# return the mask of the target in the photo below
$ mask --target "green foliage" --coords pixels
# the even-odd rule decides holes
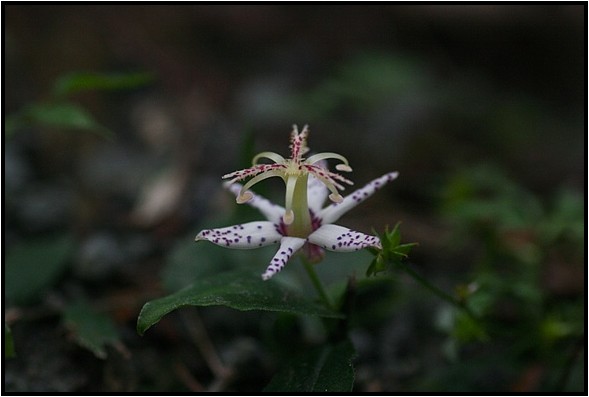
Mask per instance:
[[[55,83],[53,92],[55,96],[62,96],[69,95],[83,91],[92,90],[122,90],[138,88],[146,85],[152,82],[154,78],[152,74],[143,72],[127,73],[105,73],[83,72],[74,72],[59,77]]]
[[[508,177],[496,167],[480,166],[461,171],[449,180],[445,190],[442,212],[454,227],[453,248],[459,249],[467,244],[478,243],[478,257],[469,276],[472,281],[466,286],[459,286],[456,291],[460,301],[477,317],[485,319],[487,334],[481,334],[475,324],[453,308],[446,308],[440,314],[437,325],[449,335],[445,344],[447,356],[458,360],[464,347],[485,340],[508,347],[515,354],[510,365],[519,366],[529,365],[523,357],[530,357],[534,360],[547,363],[549,369],[544,376],[548,382],[557,383],[556,379],[566,379],[568,373],[574,372],[573,361],[566,352],[574,348],[576,342],[584,333],[584,326],[579,319],[584,317],[583,304],[572,298],[563,299],[545,286],[547,266],[555,266],[559,272],[578,271],[582,275],[584,238],[584,210],[581,195],[565,189],[558,191],[557,195],[544,201]],[[558,381],[557,390],[566,389],[566,382]],[[574,290],[565,292],[574,297]]]
[[[260,310],[284,312],[298,314],[338,318],[340,314],[329,310],[323,306],[307,299],[275,280],[263,281],[258,273],[253,273],[249,270],[237,270],[219,274],[198,280],[191,285],[171,295],[146,303],[140,312],[137,324],[138,333],[142,334],[153,325],[160,321],[162,317],[172,311],[185,306],[200,306],[223,305],[239,310]]]
[[[352,361],[356,354],[353,345],[348,339],[337,344],[326,344],[307,351],[285,364],[283,368],[273,378],[270,383],[263,391],[267,392],[333,392],[343,393],[352,391],[354,380],[354,372]]]
[[[66,99],[66,96],[89,90],[118,90],[131,89],[143,86],[153,81],[153,75],[146,73],[111,74],[101,73],[74,72],[58,77],[49,100],[30,104],[20,111],[7,116],[4,124],[6,137],[9,137],[21,128],[32,126],[51,129],[70,130],[76,130],[96,133],[104,138],[113,139],[114,133],[96,121],[94,117],[81,106]]]
[[[418,244],[412,243],[400,244],[401,238],[400,230],[399,229],[400,223],[397,223],[393,229],[389,231],[387,227],[382,235],[379,235],[382,245],[382,250],[371,250],[375,255],[375,257],[369,266],[366,272],[366,276],[376,275],[377,273],[389,270],[400,265],[403,260],[407,258],[410,250]]]
[[[225,264],[244,261],[234,256],[242,252],[234,250],[225,250],[212,246],[180,245],[174,249],[168,258],[163,278],[167,289],[176,292],[145,304],[138,317],[137,330],[141,335],[152,326],[156,324],[168,313],[186,306],[203,306],[220,305],[243,311],[260,310],[292,315],[316,316],[322,318],[327,340],[332,341],[347,337],[347,320],[341,320],[350,314],[351,303],[356,297],[356,293],[374,287],[374,282],[366,284],[367,278],[358,283],[352,277],[352,284],[345,285],[340,282],[343,272],[355,272],[359,262],[369,259],[367,253],[332,255],[316,269],[333,283],[330,289],[330,299],[320,294],[324,304],[305,298],[306,294],[301,294],[299,285],[284,277],[263,281],[258,273],[247,269],[220,271],[231,267]],[[296,357],[286,362],[264,391],[329,392],[351,392],[354,382],[354,372],[352,360],[355,355],[354,347],[348,339],[341,343],[328,342],[316,348],[304,349],[307,343],[303,339],[296,341],[291,339],[287,342],[299,346],[295,351]],[[390,270],[404,259],[415,244],[402,244],[398,224],[392,231],[386,230],[382,237],[384,250],[374,250],[378,260],[373,261],[374,268],[369,274]],[[321,284],[311,264],[312,279]],[[328,301],[337,302],[338,311],[334,311]],[[384,277],[378,280],[390,285],[390,280]],[[314,285],[320,290],[326,293],[321,286]],[[330,269],[337,270],[334,277]]]
[[[84,109],[80,106],[72,103],[64,102],[58,102],[56,103],[40,103],[26,107],[17,122],[21,125],[36,125],[48,128],[61,129],[82,130],[97,133],[107,138],[112,138],[112,133],[108,129],[101,125]]]
[[[15,351],[13,338],[11,330],[9,326],[5,323],[4,332],[4,352],[5,350],[4,358],[6,359],[15,357],[16,355]]]
[[[75,340],[79,345],[93,352],[96,357],[103,359],[107,358],[106,346],[119,344],[119,335],[115,325],[110,317],[97,312],[85,302],[79,300],[69,305],[64,311],[63,316],[63,321],[66,328],[69,329]]]
[[[449,182],[445,189],[442,212],[462,226],[475,225],[491,225],[501,230],[509,230],[526,227],[539,221],[544,214],[540,203],[536,197],[511,180],[499,170],[491,166],[481,165],[459,173]]]
[[[32,303],[38,300],[43,292],[55,284],[67,267],[73,248],[72,238],[68,235],[57,235],[50,237],[24,242],[8,249],[4,278],[5,296],[8,302],[19,305]]]
[[[309,119],[325,117],[340,109],[356,109],[365,111],[369,110],[385,100],[402,97],[414,92],[424,86],[424,78],[427,74],[425,68],[417,61],[406,56],[385,54],[378,52],[368,52],[353,57],[344,62],[313,89],[296,99],[294,104],[295,112],[307,115]]]

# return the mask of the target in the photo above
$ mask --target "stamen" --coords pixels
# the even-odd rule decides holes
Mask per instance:
[[[253,194],[251,192],[247,191],[243,191],[237,196],[236,201],[238,204],[242,204],[247,202],[251,200],[253,198]]]
[[[331,152],[325,152],[323,153],[319,153],[309,157],[306,161],[307,164],[311,165],[316,163],[322,160],[329,159],[335,159],[340,160],[343,164],[337,164],[335,168],[340,171],[349,172],[353,171],[349,165],[348,160],[343,156],[339,154]]]
[[[330,200],[336,203],[340,203],[343,201],[343,197],[338,193],[333,193],[328,196]]]
[[[287,178],[286,183],[285,206],[285,213],[283,217],[283,220],[286,225],[290,225],[294,220],[294,213],[292,209],[294,194],[295,189],[298,178],[297,176],[291,176]]]
[[[349,165],[345,164],[339,164],[334,167],[337,169],[337,170],[347,172],[351,172],[352,170],[352,169]]]
[[[276,176],[282,176],[282,172],[280,169],[285,167],[281,165],[274,165],[276,169],[272,169],[268,170],[263,173],[258,175],[251,179],[242,187],[241,192],[245,192],[251,188],[255,184],[265,179]],[[240,193],[240,196],[243,196],[244,193]],[[239,196],[237,201],[239,204]]]
[[[286,160],[280,155],[276,153],[272,152],[264,152],[257,154],[252,160],[252,164],[256,166],[258,159],[262,158],[266,158],[271,160],[275,163],[284,163]]]

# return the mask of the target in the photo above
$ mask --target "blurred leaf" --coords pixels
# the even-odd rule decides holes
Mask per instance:
[[[69,257],[73,248],[73,241],[69,235],[59,235],[38,240],[24,242],[8,250],[4,277],[5,296],[8,301],[17,304],[27,304],[37,300],[42,292],[55,284],[67,266]]]
[[[530,192],[507,177],[503,171],[494,166],[484,164],[460,171],[450,180],[445,189],[442,211],[447,217],[453,220],[462,227],[471,227],[479,223],[484,222],[495,226],[497,230],[514,230],[530,228],[534,226],[542,219],[543,211],[540,201]]]
[[[112,132],[102,126],[88,113],[84,109],[77,105],[65,102],[59,103],[45,103],[32,105],[26,108],[19,122],[25,124],[30,123],[52,128],[75,129],[84,130],[98,133],[103,136],[108,138],[112,138]]]
[[[408,96],[422,89],[427,78],[427,71],[418,61],[407,56],[399,55],[392,56],[385,53],[374,52],[361,54],[345,61],[329,76],[316,87],[295,100],[295,107],[311,119],[324,116],[339,108],[347,105],[354,109],[367,109],[387,100]]]
[[[131,89],[143,86],[153,81],[154,77],[151,73],[140,72],[136,73],[110,73],[75,72],[60,77],[56,82],[54,88],[54,94],[57,96],[62,96],[86,90],[116,90]]]
[[[4,135],[6,139],[7,139],[11,138],[18,128],[20,124],[19,115],[15,114],[13,114],[5,116],[4,125]]]
[[[354,372],[352,361],[355,355],[355,349],[350,341],[346,340],[336,345],[328,344],[313,349],[287,363],[282,370],[275,375],[268,386],[263,390],[266,392],[351,392],[354,381]]]
[[[212,273],[216,270],[217,273],[225,269],[224,262],[214,255],[218,252],[210,249],[210,245],[204,245],[192,243],[186,243],[194,239],[193,234],[185,239],[181,239],[179,243],[172,249],[166,259],[166,265],[162,273],[162,282],[166,291],[171,292],[177,291],[190,285],[195,280]],[[194,260],[198,257],[198,261]]]
[[[323,306],[300,296],[296,291],[290,289],[276,280],[263,281],[258,273],[252,273],[251,271],[237,270],[216,275],[201,279],[189,286],[171,295],[146,303],[139,314],[137,326],[137,331],[141,335],[164,316],[172,311],[185,306],[202,306],[223,305],[239,310],[263,310],[285,312],[299,314],[339,318],[340,314],[329,310]]]
[[[462,342],[468,342],[476,340],[484,341],[488,339],[488,336],[481,322],[477,321],[463,311],[459,311],[454,308],[455,316],[455,322],[452,334],[455,338]]]
[[[554,207],[550,213],[539,226],[540,231],[540,235],[544,241],[550,243],[559,238],[559,237],[568,239],[575,243],[579,249],[580,252],[584,246],[585,236],[585,224],[584,201],[581,194],[570,190],[563,190],[559,191],[555,199]]]
[[[13,338],[11,330],[9,326],[5,323],[4,345],[4,348],[5,352],[4,357],[5,359],[10,358],[12,358],[16,356],[14,346]]]
[[[81,346],[93,352],[95,356],[102,359],[106,358],[107,354],[105,349],[106,345],[119,343],[119,335],[115,325],[109,317],[103,314],[95,312],[88,304],[82,301],[77,301],[66,308],[63,315],[63,320],[65,325],[72,333],[77,343]]]

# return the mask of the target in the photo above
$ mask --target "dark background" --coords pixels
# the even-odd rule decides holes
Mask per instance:
[[[173,313],[141,338],[134,331],[141,305],[187,283],[201,254],[195,247],[191,259],[175,260],[203,226],[219,226],[236,205],[220,188],[220,176],[245,165],[250,154],[265,150],[286,154],[291,124],[311,125],[310,148],[340,153],[349,158],[357,187],[392,169],[400,172],[399,179],[339,222],[365,232],[402,221],[403,241],[419,243],[409,260],[426,278],[448,291],[474,280],[501,280],[503,270],[525,267],[524,276],[512,279],[535,291],[514,300],[498,290],[489,294],[493,309],[487,309],[492,336],[485,341],[461,336],[458,325],[440,325],[448,308],[433,295],[399,274],[397,287],[372,295],[352,334],[358,352],[355,391],[523,391],[582,390],[584,376],[582,343],[584,307],[584,235],[586,48],[586,5],[255,5],[153,5],[31,6],[4,3],[4,120],[36,104],[62,100],[53,93],[56,81],[72,72],[121,73],[148,72],[152,80],[135,88],[75,92],[67,97],[114,136],[41,123],[19,125],[4,137],[4,244],[6,251],[57,235],[66,235],[72,245],[65,270],[33,298],[20,302],[8,297],[5,319],[12,329],[18,357],[5,361],[5,391],[189,391],[210,388],[216,378],[195,347],[186,319]],[[218,388],[229,391],[262,390],[277,369],[280,355],[266,339],[268,316],[207,307],[200,315],[225,364],[241,370],[238,377]],[[80,299],[115,322],[119,341],[108,346],[106,359],[79,347],[62,317],[63,308]],[[556,324],[567,331],[529,336],[528,330]],[[264,193],[280,201],[279,184],[268,182]],[[299,324],[300,335],[314,335]]]

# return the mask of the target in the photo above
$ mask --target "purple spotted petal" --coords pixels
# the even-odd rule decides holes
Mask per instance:
[[[308,198],[308,204],[309,208],[313,213],[317,214],[323,207],[324,202],[327,198],[329,192],[324,183],[312,175],[310,174],[308,178],[308,188],[307,192]],[[324,160],[323,162],[319,162],[319,164],[325,163]]]
[[[305,244],[306,240],[302,238],[294,237],[283,237],[281,240],[279,249],[271,261],[265,272],[262,275],[262,279],[266,280],[270,279],[273,275],[281,271],[282,269],[289,260],[294,253],[298,250]]]
[[[252,249],[278,243],[283,236],[277,231],[277,225],[267,221],[257,221],[248,223],[240,224],[224,228],[210,229],[201,230],[196,237],[194,241],[206,240],[223,247],[238,249]]]
[[[343,215],[369,197],[382,187],[397,178],[399,172],[390,172],[370,182],[362,188],[355,191],[345,197],[341,203],[333,203],[322,210],[317,216],[322,219],[322,224],[330,224],[338,220]]]
[[[267,199],[250,191],[252,195],[252,199],[246,202],[249,205],[257,209],[271,222],[276,223],[280,222],[286,210],[283,207],[273,203]],[[238,183],[228,183],[224,185],[226,189],[232,192],[236,197],[239,196],[240,189],[242,188],[242,185]]]
[[[372,247],[382,248],[381,243],[378,237],[358,232],[341,226],[330,224],[326,224],[317,229],[316,231],[309,235],[308,240],[311,243],[331,251],[337,251],[346,252],[357,251],[363,248]]]

